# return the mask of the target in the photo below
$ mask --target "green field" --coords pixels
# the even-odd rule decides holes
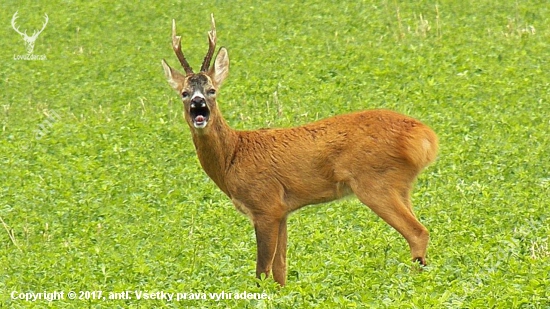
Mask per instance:
[[[6,1],[0,5],[0,106],[0,308],[366,308],[550,308],[550,6],[547,1],[400,1],[200,1],[142,2]],[[289,218],[288,284],[280,290],[272,280],[255,280],[255,237],[252,227],[200,168],[179,99],[166,82],[161,65],[163,57],[176,69],[178,62],[171,49],[170,22],[175,17],[186,57],[197,70],[206,51],[210,12],[215,13],[219,46],[228,47],[232,70],[217,99],[227,121],[233,128],[289,127],[348,112],[376,108],[388,108],[417,118],[434,129],[440,140],[439,159],[421,174],[412,197],[416,214],[431,233],[427,268],[420,273],[411,261],[406,240],[355,198],[302,209]],[[258,300],[137,300],[137,292],[183,293],[179,297],[210,297],[209,293],[264,293],[270,298]],[[9,23],[18,10],[17,25],[29,34],[41,27],[46,12],[50,21],[37,39],[33,55],[45,55],[45,60],[21,60],[17,56],[26,54],[24,42]],[[21,300],[20,294],[65,292],[62,300]],[[132,299],[108,299],[127,291]],[[67,299],[69,291],[77,292],[77,300]]]

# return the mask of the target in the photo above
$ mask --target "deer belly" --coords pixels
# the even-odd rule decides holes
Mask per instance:
[[[285,201],[290,207],[293,210],[300,208],[307,205],[323,203],[333,201],[349,195],[353,192],[351,189],[345,182],[338,182],[324,185],[316,184],[309,184],[311,185],[304,184],[305,186],[298,188],[288,188],[285,192]]]

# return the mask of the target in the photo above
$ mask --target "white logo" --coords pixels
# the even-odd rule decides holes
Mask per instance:
[[[48,15],[44,13],[45,21],[42,27],[39,31],[34,30],[31,36],[27,35],[27,31],[21,32],[15,23],[18,16],[16,11],[12,18],[11,23],[14,30],[23,37],[24,43],[28,54],[24,55],[14,56],[15,60],[21,59],[26,60],[46,60],[46,55],[33,55],[33,52],[36,40],[40,34],[45,28],[48,22]]]

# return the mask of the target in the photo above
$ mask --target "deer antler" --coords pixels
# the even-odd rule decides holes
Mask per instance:
[[[215,22],[213,14],[211,14],[211,18],[212,28],[208,33],[209,44],[209,48],[207,53],[204,59],[201,67],[201,71],[204,72],[208,71],[213,54],[216,46],[216,42],[217,38],[216,35]]]
[[[38,36],[45,28],[47,24],[49,19],[47,14],[45,14],[45,23],[44,23],[42,28],[36,33],[34,31],[32,37],[38,37]]]
[[[186,73],[187,74],[193,74],[193,71],[186,59],[181,49],[181,36],[177,36],[176,33],[176,24],[175,19],[173,19],[172,28],[172,46],[175,53]]]
[[[49,20],[49,18],[47,14],[45,14],[45,21],[42,27],[38,32],[36,31],[34,31],[32,36],[29,37],[26,32],[22,33],[16,25],[16,23],[15,23],[18,17],[18,11],[15,11],[17,12],[13,15],[11,23],[14,30],[19,34],[27,38],[36,38],[45,28]]]
[[[23,33],[19,31],[19,27],[16,27],[16,26],[15,22],[18,17],[18,11],[16,11],[12,18],[11,23],[14,30],[19,34],[26,37],[29,36],[26,33],[26,31]]]

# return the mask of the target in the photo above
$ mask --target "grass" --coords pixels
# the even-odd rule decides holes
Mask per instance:
[[[550,10],[545,1],[423,1],[413,4],[388,1],[319,2],[189,1],[159,3],[61,2],[22,3],[4,0],[0,14],[3,27],[0,75],[0,164],[0,307],[13,308],[121,308],[234,307],[290,308],[319,306],[325,308],[550,308],[550,158],[549,154],[550,66],[548,61]],[[219,101],[226,120],[235,128],[288,127],[351,111],[386,107],[421,119],[439,134],[441,146],[438,161],[420,176],[413,197],[416,213],[432,234],[428,257],[430,265],[421,273],[412,266],[405,240],[354,198],[300,210],[289,219],[289,285],[279,290],[271,280],[257,282],[254,278],[255,239],[251,225],[200,169],[178,99],[165,82],[159,59],[177,63],[170,46],[170,18],[177,19],[188,61],[197,68],[205,52],[210,12],[216,15],[219,44],[228,47],[232,67]],[[32,301],[12,299],[11,293],[70,291],[116,292],[133,291],[196,293],[268,293],[270,300],[143,300],[131,299]],[[37,40],[34,54],[47,56],[45,61],[14,60],[14,55],[25,54],[23,41],[8,24],[16,10],[20,29],[39,27],[46,12],[50,22]]]

